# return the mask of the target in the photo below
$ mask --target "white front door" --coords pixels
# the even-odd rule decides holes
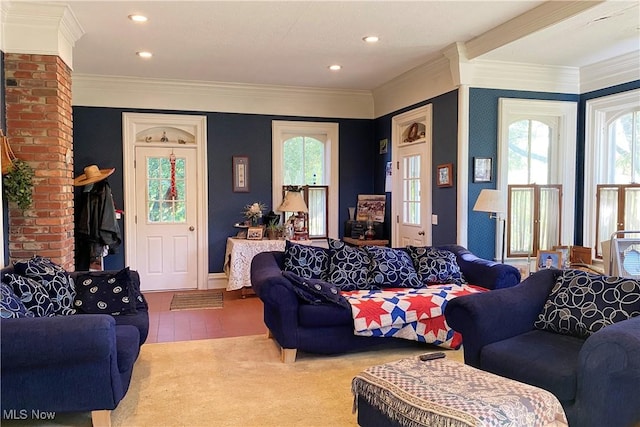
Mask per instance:
[[[197,258],[198,239],[197,226],[197,177],[196,150],[192,148],[166,147],[152,147],[136,146],[135,151],[135,222],[137,270],[141,277],[141,289],[147,290],[198,289]]]
[[[424,143],[398,148],[398,160],[396,164],[397,179],[395,180],[396,186],[394,193],[394,200],[396,216],[396,230],[395,247],[404,247],[408,245],[417,246],[423,246],[431,243],[431,226],[428,220],[431,210],[428,201],[430,179],[428,180],[427,162]]]

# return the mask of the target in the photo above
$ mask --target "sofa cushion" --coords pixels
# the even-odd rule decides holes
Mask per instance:
[[[287,240],[285,245],[284,262],[284,270],[289,271],[303,278],[326,279],[328,272],[329,258],[328,251],[324,248],[317,247],[293,243]]]
[[[564,270],[557,279],[538,318],[534,324],[536,328],[562,334],[585,338],[608,325],[640,315],[640,281],[628,278],[604,276],[577,270]]]
[[[577,373],[579,353],[585,340],[579,338],[537,330],[533,330],[511,338],[486,345],[482,348],[480,358],[480,368],[493,373],[545,389],[553,393],[560,400],[565,402],[575,399],[577,384]]]
[[[39,256],[35,256],[27,261],[19,261],[14,263],[14,269],[17,274],[31,278],[42,285],[46,290],[53,304],[55,313],[61,315],[70,315],[76,313],[73,305],[75,294],[73,283],[68,274],[63,268],[52,261],[51,259]]]
[[[50,317],[55,315],[54,305],[46,289],[38,282],[30,278],[14,273],[5,274],[5,282],[12,288],[14,293],[22,302],[28,311],[29,311],[36,317]]]
[[[415,288],[422,287],[425,285],[419,280],[411,258],[407,252],[401,249],[396,249],[378,246],[365,246],[364,248],[368,255],[371,261],[368,274],[368,281],[377,287],[383,288],[388,287],[398,288],[399,287],[408,287]]]
[[[138,329],[133,326],[125,325],[115,327],[117,354],[117,361],[118,369],[120,373],[131,371],[136,360],[139,354],[140,346],[140,339]]]
[[[0,283],[0,292],[1,296],[0,303],[0,318],[15,318],[34,317],[33,313],[29,312],[22,301],[17,296],[9,285],[4,283]]]
[[[341,295],[339,289],[334,285],[319,279],[303,278],[291,272],[284,271],[283,274],[293,285],[293,290],[302,300],[312,304],[324,304],[322,303],[332,304],[348,308],[350,306],[346,299]]]
[[[358,247],[350,247],[340,240],[328,239],[329,243],[329,274],[327,281],[334,284],[344,291],[353,290],[368,289],[375,288],[368,281],[368,275],[370,260],[365,250]]]
[[[463,275],[457,263],[456,257],[454,253],[447,250],[432,248],[434,247],[420,247],[408,246],[407,250],[410,255],[419,279],[425,285],[437,283],[438,284],[456,284],[461,285],[466,283]]]
[[[94,275],[90,272],[79,274],[77,277],[76,299],[74,304],[78,312],[89,314],[109,314],[113,315],[128,314],[136,313],[136,303],[135,294],[132,290],[133,286],[131,280],[128,266],[126,268],[115,273]]]

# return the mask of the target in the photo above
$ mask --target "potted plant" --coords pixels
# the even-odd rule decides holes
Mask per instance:
[[[25,210],[31,207],[33,198],[33,185],[34,169],[26,162],[17,158],[13,162],[13,169],[3,176],[3,186],[6,197],[11,202],[15,202],[21,210]]]
[[[266,229],[266,233],[269,240],[277,240],[279,237],[282,228],[279,224],[279,219],[273,219],[267,224]]]

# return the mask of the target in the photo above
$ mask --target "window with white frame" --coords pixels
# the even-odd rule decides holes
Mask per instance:
[[[279,206],[283,198],[282,186],[308,186],[308,194],[304,194],[309,208],[308,216],[309,234],[311,238],[338,237],[338,123],[285,121],[272,121],[273,181],[273,207]]]
[[[594,247],[597,258],[602,256],[602,242],[609,240],[614,232],[622,230],[632,231],[640,230],[640,90],[634,90],[588,101],[586,111],[585,164],[585,206],[584,245]],[[628,234],[623,237],[640,237]]]
[[[502,98],[499,103],[499,137],[498,146],[499,168],[497,188],[508,196],[507,231],[507,254],[512,257],[535,256],[538,250],[550,249],[554,246],[573,242],[573,205],[574,195],[577,104],[572,102],[514,99]]]

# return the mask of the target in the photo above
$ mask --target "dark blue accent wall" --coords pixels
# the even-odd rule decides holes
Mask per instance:
[[[4,51],[0,51],[0,127],[3,131],[5,135],[7,134],[6,130],[6,114],[5,91],[4,55]],[[4,257],[5,263],[8,263],[9,258],[8,235],[9,237],[8,220],[8,202],[6,198],[2,196],[2,207],[3,213],[2,230],[4,238],[4,244],[2,249],[4,252]]]
[[[173,114],[199,114],[207,117],[208,198],[209,256],[209,272],[222,272],[226,239],[236,234],[233,224],[243,219],[241,213],[244,206],[257,201],[265,203],[272,209],[271,126],[273,120],[296,120],[337,122],[339,126],[340,149],[339,156],[340,170],[339,225],[348,219],[348,206],[355,206],[358,194],[370,194],[374,189],[374,149],[371,142],[373,138],[373,121],[366,119],[335,119],[227,113],[131,109],[75,106],[73,110],[74,130],[74,175],[80,174],[85,166],[96,163],[101,168],[116,167],[116,172],[109,177],[116,207],[123,208],[123,191],[122,112],[137,112]],[[247,155],[250,159],[250,193],[233,193],[232,188],[232,159],[233,155]],[[119,253],[105,257],[105,268],[124,268],[124,256],[122,248]]]
[[[385,173],[386,163],[391,160],[391,144],[392,120],[394,116],[428,104],[432,104],[432,157],[431,161],[432,175],[432,213],[438,215],[439,222],[438,226],[432,226],[432,240],[434,245],[455,243],[457,239],[457,187],[456,176],[458,133],[458,91],[455,90],[436,97],[393,112],[375,119],[375,146],[377,150],[379,141],[386,138],[389,142],[389,148],[387,154],[377,154],[376,159],[376,170],[374,182],[376,194],[383,194],[385,187]],[[453,187],[437,188],[435,177],[437,164],[453,163],[454,183]],[[388,228],[391,223],[391,194],[387,193],[386,224]]]
[[[494,171],[497,171],[498,107],[499,98],[537,99],[541,100],[572,101],[578,103],[579,95],[552,93],[491,89],[471,88],[469,96],[469,163],[468,167],[469,173],[473,173],[472,161],[474,157],[491,157],[494,162]],[[487,213],[475,212],[472,209],[479,194],[482,189],[496,189],[496,181],[495,176],[492,183],[473,183],[469,175],[468,208],[468,249],[480,257],[490,259],[494,258],[496,227],[496,220],[490,219]]]

